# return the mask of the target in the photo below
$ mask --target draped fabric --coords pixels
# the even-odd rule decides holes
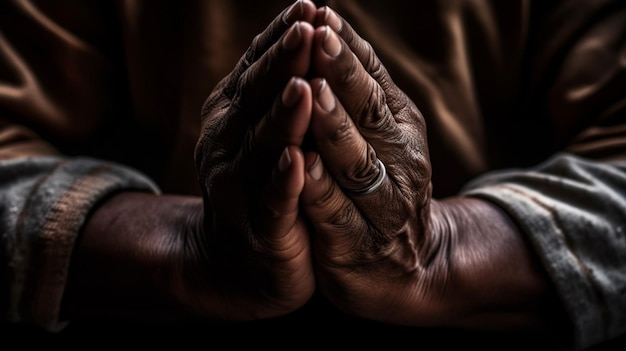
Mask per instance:
[[[536,249],[560,294],[573,325],[572,342],[582,348],[626,332],[624,216],[626,203],[626,5],[623,1],[442,0],[417,1],[331,0],[325,2],[350,22],[357,32],[370,42],[395,81],[417,105],[426,119],[433,174],[433,193],[436,198],[463,194],[483,197],[502,206],[513,217]],[[192,152],[198,137],[201,105],[217,82],[228,73],[253,39],[290,1],[211,0],[155,1],[8,0],[0,2],[0,201],[1,259],[8,270],[2,273],[6,310],[11,320],[24,321],[59,329],[58,310],[73,242],[89,209],[109,192],[127,189],[184,194],[199,194]]]

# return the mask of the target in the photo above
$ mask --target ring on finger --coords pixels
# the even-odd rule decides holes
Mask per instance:
[[[380,159],[376,158],[378,165],[378,169],[379,171],[375,179],[372,180],[369,184],[362,188],[358,190],[352,190],[346,191],[348,195],[353,196],[361,196],[370,194],[376,191],[383,183],[386,177],[386,167]]]

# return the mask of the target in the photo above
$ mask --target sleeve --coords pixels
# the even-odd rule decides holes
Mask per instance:
[[[109,54],[117,44],[115,28],[109,28],[114,3],[71,1],[54,3],[27,0],[0,2],[0,265],[3,321],[36,325],[51,331],[61,330],[65,324],[59,320],[59,311],[75,240],[92,208],[114,192],[129,190],[160,192],[156,184],[142,173],[117,163],[81,156],[84,151],[81,147],[107,120],[124,118],[123,113],[116,113],[111,109],[120,90],[117,78],[120,74]]]
[[[559,341],[575,349],[583,349],[626,334],[626,60],[626,7],[624,1],[602,0],[594,1],[572,0],[554,3],[536,27],[535,50],[532,54],[534,66],[530,71],[535,90],[544,102],[533,113],[546,115],[554,128],[555,153],[531,168],[503,170],[485,175],[469,183],[463,194],[482,197],[497,204],[507,211],[532,244],[552,280],[573,327],[571,334],[558,336]],[[533,142],[530,135],[527,142]]]
[[[561,340],[576,349],[583,349],[626,333],[626,163],[600,163],[569,154],[561,153],[532,169],[494,172],[476,179],[468,185],[463,194],[482,197],[497,204],[507,211],[529,239],[552,280],[573,325],[572,341]],[[566,336],[558,336],[560,340]]]
[[[59,310],[64,290],[71,255],[75,240],[90,210],[101,200],[116,191],[132,190],[160,192],[152,181],[136,171],[123,166],[87,158],[64,158],[39,156],[0,161],[0,229],[2,233],[3,265],[8,268],[3,286],[7,287],[7,322],[34,324],[51,331],[61,330],[65,325],[59,319]]]

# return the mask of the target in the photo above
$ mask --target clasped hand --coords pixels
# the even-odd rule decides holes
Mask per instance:
[[[204,196],[206,241],[197,246],[204,248],[212,287],[226,303],[213,313],[228,319],[252,319],[282,315],[303,306],[317,288],[340,309],[357,316],[404,324],[432,324],[446,307],[443,301],[448,279],[447,238],[434,229],[435,224],[430,220],[431,172],[424,120],[416,106],[395,84],[369,44],[337,13],[326,7],[318,9],[310,1],[299,1],[278,16],[254,41],[231,73],[221,81],[205,102],[202,113],[202,134],[197,145],[195,157]],[[383,181],[369,194],[356,193],[378,179]],[[382,164],[387,169],[384,178],[379,178]]]

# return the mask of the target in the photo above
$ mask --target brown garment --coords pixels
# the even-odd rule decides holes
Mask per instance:
[[[516,1],[460,0],[422,1],[336,0],[325,2],[351,23],[373,46],[397,84],[415,101],[427,120],[435,198],[456,194],[466,182],[490,170],[513,167],[529,167],[562,150],[596,161],[626,161],[626,2],[615,0]],[[217,82],[229,72],[257,33],[291,1],[208,0],[186,1],[130,0],[104,1],[62,0],[9,0],[0,2],[0,160],[47,155],[88,156],[120,163],[145,172],[166,193],[199,194],[192,152],[198,137],[201,105]],[[76,168],[59,166],[65,174],[99,172],[96,166],[76,172]],[[87,211],[91,205],[87,200],[80,211]],[[60,221],[59,228],[71,227]],[[70,255],[68,249],[58,255]]]
[[[626,128],[624,118],[626,106],[624,70],[626,11],[620,1],[415,1],[351,1],[328,1],[363,36],[370,41],[395,80],[417,104],[428,122],[435,196],[452,195],[469,179],[490,169],[512,166],[527,166],[547,158],[553,151],[566,149],[593,159],[624,159]],[[96,156],[134,166],[155,179],[165,192],[198,193],[191,152],[198,136],[200,106],[218,80],[227,74],[258,32],[291,1],[142,1],[138,0],[93,2],[67,0],[63,1],[10,1],[0,4],[0,154],[3,158],[51,152],[51,148],[33,135],[31,130],[65,154]]]

